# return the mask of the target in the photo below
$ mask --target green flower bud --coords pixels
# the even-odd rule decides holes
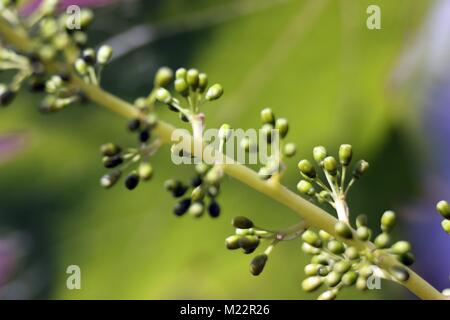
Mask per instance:
[[[339,151],[339,155],[340,163],[344,166],[348,166],[350,163],[351,162],[353,153],[352,152],[352,146],[348,144],[344,144],[340,146]]]
[[[335,224],[335,231],[337,234],[339,236],[345,239],[350,239],[354,236],[353,235],[351,228],[348,225],[348,224],[341,221],[340,221]]]
[[[370,265],[366,265],[359,269],[359,273],[361,277],[366,278],[368,278],[373,275],[373,270],[371,266]]]
[[[407,281],[409,278],[409,272],[403,267],[398,265],[391,267],[389,271],[396,280],[403,282]]]
[[[108,143],[101,145],[100,150],[100,151],[103,156],[107,156],[109,157],[114,156],[120,153],[121,152],[121,148],[118,146],[112,143]]]
[[[138,172],[132,171],[125,179],[125,185],[127,189],[132,190],[136,188],[138,186],[139,182],[139,175],[136,173]]]
[[[172,79],[173,77],[173,72],[170,68],[166,67],[162,67],[160,68],[159,68],[155,76],[154,81],[154,86],[157,87],[163,87],[168,85]]]
[[[309,182],[305,180],[301,180],[297,185],[297,190],[301,193],[311,196],[315,194],[315,190],[312,184]]]
[[[450,220],[443,220],[441,223],[441,225],[444,231],[448,234],[450,234]]]
[[[196,217],[201,217],[203,214],[205,209],[203,204],[199,202],[192,202],[188,210],[188,213],[193,216]]]
[[[283,154],[287,157],[289,158],[294,156],[296,153],[296,145],[293,143],[289,143],[285,145],[283,149]]]
[[[335,158],[331,156],[327,156],[323,161],[323,166],[324,168],[330,175],[335,176],[337,173],[337,162]]]
[[[250,271],[252,275],[256,276],[260,274],[263,270],[266,263],[268,259],[268,257],[266,254],[262,254],[257,256],[251,261],[250,266]]]
[[[184,68],[180,68],[176,70],[175,77],[177,79],[182,79],[186,80],[187,72],[188,71]]]
[[[369,163],[364,160],[360,160],[354,167],[353,176],[355,179],[359,179],[369,168]]]
[[[86,64],[90,65],[94,65],[96,61],[96,54],[94,50],[95,49],[89,48],[87,49],[86,49],[82,52],[81,57],[86,63]]]
[[[198,164],[195,167],[196,172],[200,175],[202,176],[206,174],[208,171],[210,167],[206,164],[202,162]]]
[[[158,89],[156,93],[156,99],[161,102],[167,104],[168,104],[172,101],[172,97],[170,93],[167,89],[161,87],[161,88]]]
[[[259,245],[260,241],[258,237],[257,236],[249,235],[248,236],[244,236],[239,239],[239,247],[247,251],[248,250],[252,250],[256,249]]]
[[[314,160],[318,163],[321,164],[323,160],[327,157],[327,151],[325,147],[321,146],[317,146],[313,148],[313,156]]]
[[[329,273],[331,270],[329,266],[320,266],[319,271],[318,269],[318,274],[319,276],[324,277],[329,274]]]
[[[377,248],[381,249],[386,248],[389,246],[390,240],[390,236],[386,233],[383,232],[375,238],[374,242]]]
[[[333,270],[341,274],[343,274],[350,270],[351,266],[352,266],[350,262],[346,260],[342,260],[338,262],[333,266]]]
[[[261,128],[261,130],[262,136],[266,138],[267,143],[272,143],[273,135],[273,131],[274,129],[272,125],[268,124],[264,124]]]
[[[183,78],[177,78],[174,83],[174,87],[176,92],[180,93],[181,95],[185,97],[189,95],[189,87],[185,79]]]
[[[112,172],[111,172],[101,177],[100,181],[100,185],[105,188],[109,188],[113,186],[119,179],[121,175],[121,171],[117,170]]]
[[[388,233],[392,230],[395,225],[396,221],[396,214],[392,211],[388,211],[384,212],[381,218],[381,228],[383,232],[387,232]]]
[[[361,214],[356,217],[356,225],[358,228],[362,226],[367,227],[368,225],[368,219],[367,215],[363,214]]]
[[[93,11],[87,8],[83,8],[80,13],[80,24],[81,28],[85,28],[91,24],[94,18],[94,16]]]
[[[333,238],[332,237],[330,234],[323,230],[319,230],[319,234],[318,232],[320,238],[324,241],[328,241]]]
[[[312,246],[306,242],[303,242],[301,248],[304,253],[311,255],[315,255],[320,253],[320,249],[317,248]]]
[[[439,201],[436,206],[437,211],[446,219],[449,219],[450,221],[450,206],[448,202],[443,200],[441,201]]]
[[[320,239],[316,233],[310,230],[306,230],[302,235],[302,237],[303,241],[304,241],[312,246],[317,248],[321,246],[322,243]]]
[[[190,69],[187,71],[186,78],[187,82],[192,89],[193,87],[194,91],[198,86],[199,82],[199,71],[195,69]]]
[[[219,139],[224,140],[226,140],[225,141],[229,139],[232,133],[232,132],[231,128],[229,124],[223,124],[220,128],[218,134]]]
[[[328,242],[327,246],[328,250],[335,254],[341,254],[345,252],[345,247],[343,243],[336,240],[332,240]]]
[[[239,235],[234,235],[227,237],[225,240],[226,248],[230,250],[240,249],[239,243],[239,239],[242,237]]]
[[[14,99],[16,94],[14,94],[16,93],[4,85],[1,85],[0,88],[0,106],[5,107],[9,105]]]
[[[443,290],[442,293],[444,296],[449,297],[450,297],[450,288],[447,288]]]
[[[332,271],[326,276],[325,281],[326,285],[330,286],[328,287],[333,287],[339,284],[341,280],[342,274],[338,272],[334,271]]]
[[[349,271],[343,275],[341,280],[344,285],[347,286],[352,286],[356,281],[358,277],[358,274],[355,272],[353,271]]]
[[[363,241],[367,241],[370,239],[371,233],[370,229],[364,226],[360,226],[362,227],[358,227],[356,231],[356,236],[359,240]]]
[[[253,222],[249,219],[245,217],[241,216],[239,216],[232,219],[232,224],[235,228],[244,229],[249,229],[253,227],[254,226]]]
[[[138,168],[138,174],[141,180],[147,181],[151,179],[153,175],[153,169],[150,163],[146,162],[141,162]]]
[[[252,228],[248,229],[244,229],[236,228],[235,232],[237,236],[238,235],[254,235],[254,229]]]
[[[348,247],[345,252],[345,256],[349,259],[351,260],[355,260],[359,258],[359,254],[358,249],[357,249],[354,247]]]
[[[205,181],[210,184],[212,185],[216,185],[221,181],[222,177],[222,175],[216,170],[213,169],[208,171],[205,177]]]
[[[283,139],[287,134],[289,130],[289,126],[288,121],[284,118],[280,118],[276,120],[275,129],[279,131],[280,137]]]
[[[317,289],[321,286],[323,282],[321,277],[317,276],[312,276],[314,277],[309,277],[302,281],[302,289],[307,292],[311,292],[316,290]]]
[[[407,252],[411,251],[411,245],[409,242],[405,241],[398,241],[391,246],[391,249],[394,254],[402,255],[407,253]]]
[[[317,264],[307,264],[304,268],[304,272],[306,276],[316,276],[318,274],[319,270],[319,268],[323,265]]]
[[[356,285],[355,285],[358,290],[363,291],[367,290],[367,279],[363,277],[359,276],[356,282]]]
[[[208,83],[208,76],[204,73],[200,73],[199,76],[199,81],[198,88],[200,92],[204,92],[204,90],[206,90]]]
[[[215,84],[209,88],[205,96],[205,99],[209,101],[211,101],[219,99],[222,95],[224,91],[223,90],[222,86],[219,84]]]
[[[261,111],[261,120],[263,124],[268,124],[275,125],[275,116],[273,112],[270,108],[266,108]]]
[[[191,200],[195,202],[203,200],[205,196],[205,194],[202,187],[201,186],[197,186],[199,187],[194,188],[191,194]]]
[[[304,159],[305,160],[301,160],[298,164],[298,167],[302,175],[308,178],[313,179],[316,177],[316,171],[315,169],[309,161]]]
[[[112,49],[111,47],[107,45],[102,45],[97,52],[97,61],[100,65],[104,65],[108,63],[111,60],[112,56]]]
[[[324,292],[316,299],[319,300],[335,300],[337,296],[337,292],[334,290],[328,290]]]
[[[311,263],[325,265],[329,265],[329,257],[323,254],[319,254],[314,256],[311,258]],[[317,249],[320,253],[320,249],[314,248]],[[306,244],[308,243],[303,243]]]

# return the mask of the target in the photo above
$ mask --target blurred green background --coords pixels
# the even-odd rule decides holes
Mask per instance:
[[[302,157],[310,157],[313,145],[321,144],[334,151],[340,143],[353,143],[358,158],[363,157],[371,163],[371,171],[351,193],[350,202],[353,214],[365,213],[371,216],[374,227],[377,217],[387,208],[396,208],[416,195],[419,182],[416,171],[421,161],[421,146],[411,144],[415,133],[408,124],[412,118],[405,93],[389,90],[388,81],[401,51],[420,25],[431,1],[389,0],[297,0],[275,1],[249,0],[171,0],[167,1],[126,1],[95,9],[97,19],[91,29],[91,44],[95,45],[138,25],[150,26],[158,38],[117,58],[105,71],[102,84],[105,88],[130,101],[151,91],[153,74],[160,65],[195,67],[208,73],[212,82],[220,82],[225,88],[224,98],[206,107],[207,125],[215,127],[226,121],[234,127],[250,128],[259,125],[259,111],[264,107],[272,107],[276,114],[290,119],[289,140],[298,143],[298,156],[291,161],[285,183],[293,189],[299,178],[295,162]],[[313,299],[317,294],[308,295],[302,292],[300,286],[307,257],[300,251],[300,241],[289,242],[276,248],[264,273],[258,278],[248,273],[249,256],[225,250],[224,238],[234,232],[229,222],[234,215],[247,215],[260,225],[282,228],[299,221],[296,214],[237,182],[226,177],[220,198],[223,212],[219,219],[176,218],[170,211],[175,201],[161,188],[164,180],[171,177],[188,178],[192,173],[192,167],[172,167],[167,147],[152,160],[155,168],[155,179],[131,192],[120,186],[107,191],[99,188],[98,179],[104,172],[97,149],[103,142],[134,143],[132,136],[125,131],[125,120],[94,105],[74,106],[54,115],[42,116],[35,110],[39,99],[25,92],[13,105],[0,113],[0,133],[23,133],[26,139],[26,148],[12,160],[0,164],[0,225],[2,234],[17,232],[24,236],[23,254],[11,279],[12,288],[27,298],[84,299],[260,299]],[[383,289],[362,294],[347,290],[341,298],[371,299],[408,297],[402,288],[383,282]],[[65,269],[71,264],[80,265],[82,273],[82,290],[67,290]],[[368,30],[366,9],[369,4],[378,4],[382,11],[382,30]],[[161,109],[161,118],[179,124],[178,118]]]

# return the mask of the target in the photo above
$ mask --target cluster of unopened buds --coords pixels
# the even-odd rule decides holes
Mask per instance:
[[[437,211],[444,217],[444,219],[441,223],[441,225],[443,229],[446,233],[450,235],[450,206],[448,202],[444,200],[440,201],[439,201],[436,206]]]

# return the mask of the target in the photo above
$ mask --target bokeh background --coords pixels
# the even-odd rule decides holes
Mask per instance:
[[[207,123],[211,128],[228,121],[233,127],[249,128],[259,125],[259,110],[268,106],[291,121],[290,139],[298,144],[298,156],[291,161],[285,183],[293,189],[299,179],[295,161],[310,154],[313,145],[322,144],[335,151],[340,143],[354,144],[357,157],[363,157],[371,163],[371,170],[350,194],[352,214],[367,213],[374,228],[382,211],[392,208],[400,213],[398,236],[412,240],[417,257],[416,269],[439,290],[449,286],[450,243],[439,226],[440,220],[434,209],[435,201],[450,197],[449,143],[450,97],[450,1],[446,0],[168,0],[78,1],[95,6],[96,19],[90,30],[92,46],[107,42],[115,48],[116,59],[104,72],[103,87],[130,101],[151,91],[153,74],[159,66],[195,67],[209,74],[211,81],[222,83],[226,93],[219,102],[206,107]],[[103,299],[310,299],[316,296],[302,293],[300,284],[307,259],[300,249],[300,241],[289,242],[276,248],[264,273],[259,277],[252,277],[247,270],[250,257],[224,249],[224,238],[233,232],[229,222],[234,215],[246,215],[265,227],[282,228],[299,221],[296,214],[237,182],[226,177],[220,198],[223,212],[219,219],[176,218],[171,212],[173,200],[162,188],[164,180],[171,177],[188,178],[193,168],[171,166],[168,148],[157,154],[152,162],[156,170],[154,180],[131,192],[120,186],[106,191],[98,186],[99,177],[104,173],[98,153],[99,144],[109,141],[133,143],[133,137],[126,132],[124,119],[94,105],[73,106],[55,115],[43,116],[37,112],[38,98],[25,92],[10,108],[0,110],[0,298]],[[347,289],[341,298],[363,299],[414,298],[401,287],[383,282],[382,289],[362,294]],[[66,267],[79,264],[82,274],[82,290],[66,289]],[[367,10],[369,4],[378,4],[382,11],[382,30],[367,30]],[[162,108],[160,117],[177,123],[177,118]]]

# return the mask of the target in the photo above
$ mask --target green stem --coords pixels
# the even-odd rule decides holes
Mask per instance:
[[[307,224],[324,230],[333,236],[337,236],[334,229],[338,220],[317,206],[299,196],[280,184],[272,181],[265,181],[260,178],[257,173],[245,166],[239,164],[230,159],[226,159],[223,169],[225,173],[293,210],[304,219]],[[135,118],[141,116],[139,110],[129,103],[103,90],[99,87],[85,82],[73,72],[72,77],[73,85],[77,86],[90,100],[126,118]],[[13,28],[0,16],[0,35],[3,41],[12,45],[17,49],[23,52],[32,52],[31,41],[26,33],[20,28]],[[410,274],[409,279],[402,284],[421,299],[446,299],[442,294],[412,270],[402,265]],[[155,130],[163,142],[170,143],[172,133],[176,128],[170,124],[160,120]],[[379,267],[388,270],[394,265],[401,265],[392,255],[384,254],[377,258]],[[369,242],[363,242],[356,240],[344,240],[348,244],[362,250],[373,248],[373,244]]]

